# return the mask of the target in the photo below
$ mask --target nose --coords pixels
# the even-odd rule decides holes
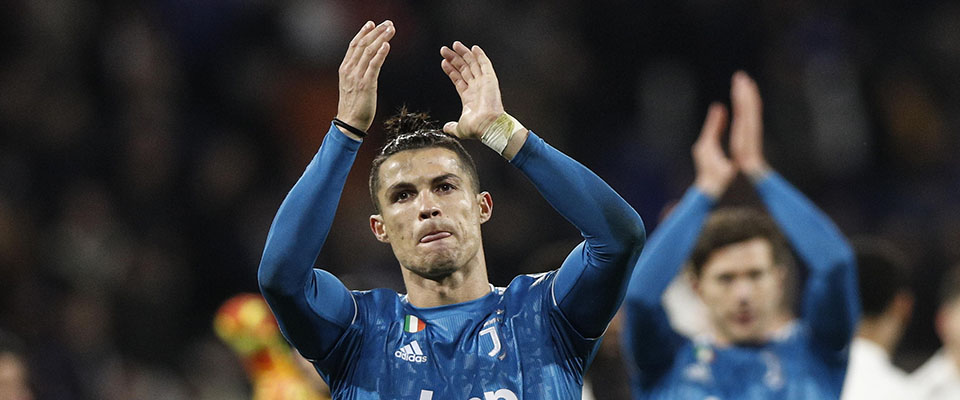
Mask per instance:
[[[741,303],[748,303],[751,297],[754,287],[753,283],[745,279],[737,279],[734,284],[733,291],[735,298]]]
[[[420,220],[424,220],[441,216],[442,214],[438,204],[430,193],[425,195],[419,196],[420,201],[421,200],[419,216]]]

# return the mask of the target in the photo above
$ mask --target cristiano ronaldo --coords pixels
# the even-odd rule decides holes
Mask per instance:
[[[373,162],[369,189],[376,213],[368,221],[376,240],[390,245],[400,267],[407,294],[385,289],[350,291],[333,275],[314,266],[330,228],[347,175],[375,114],[378,76],[396,28],[389,20],[377,25],[367,22],[352,40],[340,68],[338,112],[318,152],[282,203],[269,232],[259,271],[260,286],[287,339],[312,363],[330,386],[335,399],[376,399],[453,400],[580,399],[583,374],[607,325],[623,299],[626,284],[646,236],[639,216],[612,188],[585,167],[556,150],[503,111],[499,85],[490,60],[481,48],[456,42],[441,48],[441,66],[460,96],[463,110],[459,120],[437,128],[422,115],[403,112],[387,123],[388,140]],[[555,209],[580,230],[584,239],[557,269],[540,274],[516,276],[506,288],[489,284],[480,226],[492,217],[492,195],[480,190],[476,167],[459,140],[480,140],[522,171]]]

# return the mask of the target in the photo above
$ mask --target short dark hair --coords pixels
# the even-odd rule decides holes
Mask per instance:
[[[941,305],[946,305],[957,300],[960,300],[960,264],[959,264],[947,270],[944,275],[943,279],[941,279],[940,296],[939,300]]]
[[[472,181],[472,189],[479,194],[479,177],[476,165],[472,158],[462,146],[459,139],[442,131],[436,121],[430,119],[429,114],[422,112],[410,112],[403,106],[395,116],[387,120],[384,125],[387,137],[387,141],[373,161],[369,179],[369,185],[370,195],[376,212],[380,213],[380,206],[377,196],[380,184],[379,177],[379,170],[381,166],[390,156],[403,151],[437,147],[452,150],[460,159],[461,165],[470,177]]]
[[[708,219],[702,232],[694,248],[691,261],[694,274],[699,277],[703,271],[704,265],[715,250],[726,246],[751,240],[757,238],[762,238],[768,240],[772,247],[775,264],[790,268],[793,263],[793,256],[784,237],[773,220],[766,214],[753,208],[743,207],[726,207],[713,212]]]
[[[905,257],[889,242],[876,239],[858,239],[853,241],[856,257],[860,297],[864,317],[876,317],[884,312],[898,293],[910,290],[911,280]]]

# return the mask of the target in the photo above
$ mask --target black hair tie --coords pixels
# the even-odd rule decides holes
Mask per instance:
[[[348,124],[337,118],[333,118],[333,124],[346,130],[362,138],[367,136],[367,132],[352,126]]]

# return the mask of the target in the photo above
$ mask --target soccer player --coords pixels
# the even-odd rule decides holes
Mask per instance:
[[[728,118],[725,107],[716,103],[710,107],[702,132],[692,151],[696,170],[696,181],[670,215],[653,234],[632,275],[626,299],[625,348],[630,358],[635,399],[838,399],[847,363],[848,348],[859,314],[853,252],[837,228],[813,204],[769,167],[762,153],[762,107],[758,86],[746,73],[738,72],[732,78],[731,95],[733,114],[730,132],[731,161],[724,153],[720,140]],[[669,324],[661,302],[661,295],[689,257],[693,268],[694,289],[706,304],[714,333],[692,339],[681,336]],[[754,209],[734,208],[710,212],[739,170],[750,179],[773,219]],[[808,269],[800,319],[784,318],[784,282],[793,261],[790,245]]]
[[[944,346],[909,377],[911,385],[915,391],[907,398],[926,400],[951,400],[960,399],[960,265],[956,265],[941,281],[940,304],[936,319],[936,330]]]
[[[376,27],[368,21],[351,42],[340,69],[339,111],[317,154],[282,203],[269,232],[259,271],[260,288],[288,340],[311,362],[330,385],[334,399],[495,400],[580,398],[582,375],[608,323],[616,311],[645,236],[640,216],[608,185],[583,166],[556,150],[503,111],[498,81],[490,61],[479,46],[468,47],[459,42],[441,49],[441,68],[453,82],[463,104],[459,121],[445,124],[442,131],[404,115],[388,124],[394,132],[373,162],[369,186],[376,213],[368,221],[376,239],[392,246],[408,293],[402,295],[390,290],[349,291],[334,275],[313,266],[328,234],[348,171],[375,114],[377,78],[394,32],[393,23],[386,21]],[[478,171],[457,139],[479,139],[512,163],[532,181],[549,203],[580,230],[585,240],[573,250],[559,269],[542,274],[518,276],[505,288],[489,284],[479,226],[493,215],[492,195],[479,190]]]
[[[860,297],[863,316],[858,325],[857,333],[851,345],[849,365],[843,388],[842,400],[859,400],[910,399],[906,391],[906,373],[892,364],[890,359],[910,319],[914,300],[910,284],[910,276],[902,257],[894,251],[893,243],[872,240],[855,242]]]

